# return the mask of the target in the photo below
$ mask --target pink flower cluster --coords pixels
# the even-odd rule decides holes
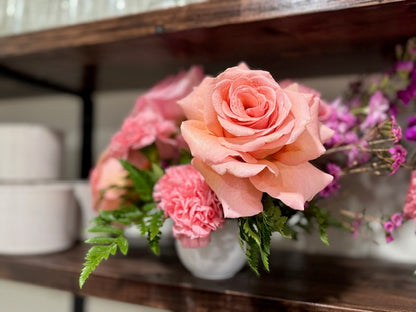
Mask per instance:
[[[125,119],[121,128],[113,137],[107,149],[102,155],[90,175],[90,182],[95,210],[110,210],[117,209],[120,205],[126,184],[126,172],[118,161],[119,158],[125,159],[140,169],[149,168],[150,164],[140,150],[144,147],[155,144],[162,159],[174,159],[179,157],[180,149],[186,146],[179,132],[179,125],[184,116],[182,109],[176,102],[188,94],[203,78],[203,73],[201,68],[195,66],[188,71],[167,78],[139,97],[131,114]]]
[[[204,247],[209,243],[210,233],[218,228],[222,227],[225,221],[223,214],[221,205],[215,193],[211,190],[201,174],[190,165],[183,165],[181,166],[173,166],[167,169],[165,174],[157,183],[154,188],[153,196],[158,208],[164,210],[166,216],[171,218],[174,222],[173,231],[174,236],[179,239],[183,247],[188,248]]]

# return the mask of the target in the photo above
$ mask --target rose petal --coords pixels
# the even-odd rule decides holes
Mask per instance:
[[[244,178],[250,177],[257,174],[263,170],[266,166],[265,164],[257,163],[247,163],[240,161],[236,160],[230,156],[228,159],[224,159],[223,163],[215,164],[211,165],[211,168],[219,174],[222,175],[229,173],[237,177]]]
[[[191,151],[193,151],[193,156],[198,157],[205,161],[209,161],[213,163],[220,163],[225,159],[230,156],[239,156],[240,154],[236,151],[234,151],[222,146],[219,142],[217,137],[209,133],[202,121],[189,120],[183,122],[181,126],[181,131],[183,136],[185,140],[189,146]]]
[[[213,78],[211,77],[206,77],[201,83],[198,87],[194,88],[194,90],[184,98],[178,101],[178,103],[182,108],[187,119],[204,120],[204,105],[206,93],[205,91],[209,86],[212,82]]]
[[[203,175],[210,188],[215,192],[223,207],[225,218],[236,218],[246,216],[251,216],[260,213],[263,209],[261,201],[262,193],[261,191],[257,190],[247,178],[239,178],[229,174],[219,175],[208,166],[204,162],[197,158],[192,159],[192,165]]]
[[[317,193],[323,189],[333,180],[332,176],[323,172],[316,168],[308,162],[294,166],[287,166],[277,162],[275,164],[279,170],[279,174],[275,175],[268,170],[264,170],[259,174],[250,178],[250,180],[257,189],[268,194],[273,197],[277,198],[290,207],[297,210],[303,210],[305,202],[312,199]]]

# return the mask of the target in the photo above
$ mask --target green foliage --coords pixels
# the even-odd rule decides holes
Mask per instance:
[[[123,254],[127,254],[128,250],[128,242],[124,235],[123,227],[134,225],[140,230],[140,234],[147,237],[148,243],[152,251],[156,254],[160,253],[159,241],[161,236],[160,228],[163,224],[165,219],[163,211],[159,210],[153,200],[152,194],[154,185],[163,174],[163,170],[158,166],[153,164],[151,170],[141,170],[135,167],[127,161],[119,160],[128,173],[128,177],[132,183],[132,187],[127,188],[129,197],[125,196],[123,202],[117,210],[101,210],[99,216],[92,220],[93,226],[87,231],[100,235],[84,241],[93,245],[86,254],[84,265],[80,275],[79,284],[81,289],[88,277],[102,261],[107,259],[111,255],[115,255],[118,249]]]
[[[123,167],[128,173],[128,177],[132,182],[134,187],[133,192],[138,195],[139,199],[145,202],[152,201],[152,195],[153,187],[155,183],[154,176],[152,171],[145,170],[141,170],[131,164],[127,160],[120,159],[120,162]]]
[[[311,226],[314,219],[318,226],[321,241],[325,244],[329,245],[327,229],[331,226],[342,227],[341,223],[335,219],[330,215],[329,211],[316,205],[315,202],[311,201],[308,207],[305,211],[305,215]]]
[[[258,267],[260,260],[265,270],[269,272],[269,263],[270,249],[272,233],[276,232],[280,233],[283,237],[290,238],[294,238],[294,232],[288,225],[289,217],[282,215],[281,207],[285,206],[280,201],[276,203],[266,194],[263,198],[263,212],[251,217],[238,218],[239,226],[239,241],[242,248],[244,250],[250,266],[255,273],[259,276],[259,271]]]
[[[87,253],[80,276],[79,281],[79,287],[82,288],[85,282],[89,276],[95,269],[103,260],[107,260],[110,255],[115,255],[118,248],[123,254],[127,254],[128,250],[128,241],[121,235],[117,237],[95,237],[87,240],[85,243],[94,244]]]
[[[181,149],[180,154],[179,163],[182,164],[189,164],[191,162],[192,156],[189,150],[185,149]]]

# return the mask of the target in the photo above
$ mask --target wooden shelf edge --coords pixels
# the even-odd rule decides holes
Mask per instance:
[[[416,289],[416,280],[411,274],[413,266],[405,264],[395,264],[378,260],[351,259],[280,251],[272,253],[271,274],[263,273],[259,279],[247,267],[232,279],[221,281],[207,281],[192,277],[180,264],[172,247],[158,258],[144,249],[132,250],[128,257],[114,257],[103,263],[89,279],[82,290],[79,290],[77,281],[86,250],[85,246],[79,244],[70,250],[60,253],[36,256],[0,256],[0,278],[29,283],[68,291],[81,296],[92,296],[177,311],[198,311],[203,308],[212,311],[260,311],[292,310],[332,312],[337,311],[412,311],[416,303],[414,296]]]
[[[314,1],[312,5],[309,0],[302,0],[294,2],[281,0],[253,0],[249,1],[241,0],[212,0],[186,6],[102,20],[94,22],[51,29],[0,38],[0,58],[16,57],[67,48],[85,47],[151,36],[196,29],[266,20],[294,16],[301,14],[315,14],[315,13],[382,5],[396,3],[404,5],[413,1],[403,0],[325,0]]]

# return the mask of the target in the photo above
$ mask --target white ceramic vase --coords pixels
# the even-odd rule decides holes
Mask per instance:
[[[214,280],[228,279],[232,277],[243,268],[247,261],[246,257],[241,248],[238,239],[238,225],[236,220],[227,220],[224,227],[211,233],[211,241],[205,248],[183,248],[177,239],[175,243],[177,253],[182,263],[194,276],[205,279]]]

